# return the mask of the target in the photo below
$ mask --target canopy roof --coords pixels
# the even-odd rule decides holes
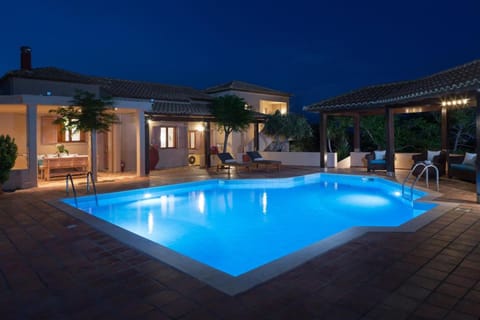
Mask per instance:
[[[406,104],[413,102],[426,100],[433,98],[445,98],[451,95],[466,95],[480,89],[480,59],[475,61],[452,68],[429,76],[414,80],[370,86],[341,95],[318,102],[308,106],[304,107],[304,111],[317,112],[326,112],[375,109],[384,106]]]

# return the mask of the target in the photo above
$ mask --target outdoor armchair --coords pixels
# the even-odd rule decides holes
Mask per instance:
[[[368,172],[378,170],[386,170],[386,163],[385,156],[386,152],[384,151],[376,150],[378,151],[373,151],[369,154],[366,155],[365,158],[367,162],[367,170]]]
[[[447,153],[444,151],[426,151],[420,154],[414,155],[413,154],[412,158],[414,165],[420,162],[430,161],[430,163],[436,166],[438,170],[440,176],[445,175],[446,171]],[[417,167],[413,173],[416,177],[420,173],[423,168]],[[432,167],[428,174],[434,174]]]

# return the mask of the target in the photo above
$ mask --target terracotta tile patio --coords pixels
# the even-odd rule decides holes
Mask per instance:
[[[45,201],[65,197],[65,186],[62,181],[31,190],[20,190],[0,195],[0,319],[291,319],[480,319],[480,206],[475,203],[475,185],[455,180],[441,179],[441,201],[458,204],[442,216],[414,233],[368,233],[242,294],[229,296],[185,274],[130,247],[51,206]],[[228,178],[225,172],[215,173],[196,168],[155,171],[150,178],[108,177],[97,185],[98,192],[104,192],[211,178]],[[308,168],[286,167],[279,172],[233,172],[232,177],[273,177],[299,175],[316,171]]]

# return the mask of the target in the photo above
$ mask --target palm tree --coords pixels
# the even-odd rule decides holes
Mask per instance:
[[[104,97],[96,98],[95,94],[87,91],[77,90],[71,101],[69,106],[57,108],[49,111],[58,115],[58,117],[53,123],[62,125],[62,130],[66,130],[70,133],[78,131],[90,132],[90,167],[95,180],[97,176],[96,151],[96,132],[108,132],[112,124],[119,123],[117,115],[113,113],[113,100],[109,97]]]
[[[211,107],[211,111],[219,127],[219,131],[223,129],[225,135],[224,140],[223,153],[227,152],[227,144],[230,133],[242,131],[248,128],[249,124],[254,121],[253,113],[247,108],[244,100],[236,95],[226,95],[215,98]]]

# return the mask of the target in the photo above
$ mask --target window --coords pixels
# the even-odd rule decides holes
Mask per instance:
[[[160,127],[160,148],[176,148],[176,143],[177,139],[176,134],[177,136],[177,131],[175,127]]]
[[[78,130],[70,129],[72,130],[66,130],[60,126],[59,125],[58,138],[58,142],[85,142],[85,133]]]
[[[189,149],[196,149],[196,131],[189,131],[188,138],[189,139],[188,142]]]
[[[41,138],[42,144],[52,144],[70,142],[85,142],[85,133],[83,132],[72,130],[73,131],[62,130],[62,126],[52,123],[57,118],[53,117],[41,117]]]

